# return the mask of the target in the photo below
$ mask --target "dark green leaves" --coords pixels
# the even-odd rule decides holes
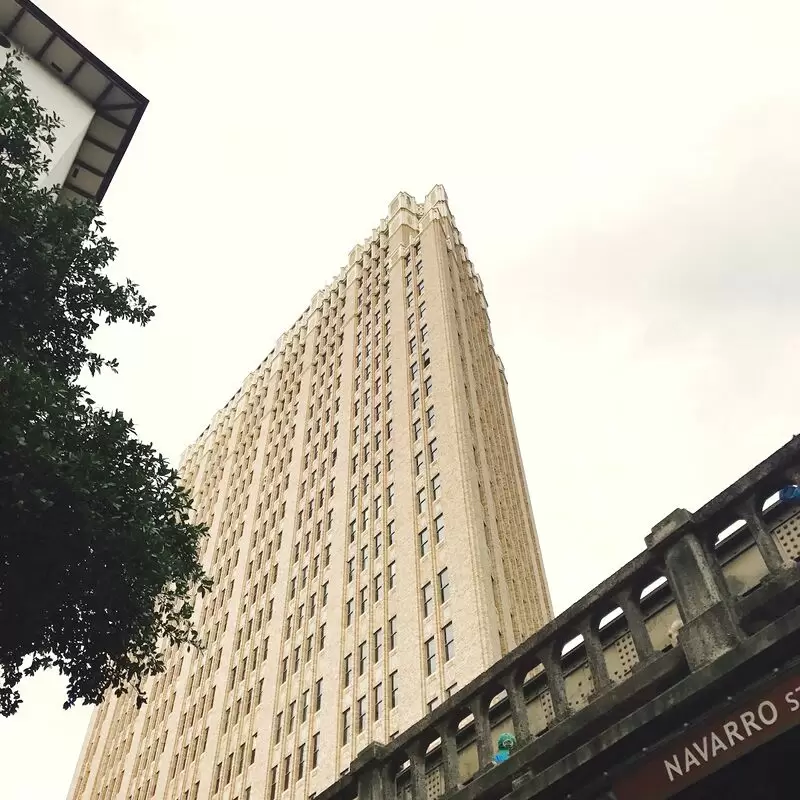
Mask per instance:
[[[132,686],[142,701],[141,680],[164,669],[159,640],[195,645],[198,637],[191,623],[193,596],[207,585],[197,558],[197,544],[205,529],[189,522],[190,502],[175,473],[157,452],[136,438],[133,425],[122,413],[99,409],[77,381],[83,369],[116,368],[116,361],[91,351],[87,342],[99,325],[123,321],[145,325],[154,313],[133,283],[114,284],[105,273],[117,250],[105,236],[99,209],[88,203],[62,203],[55,192],[38,186],[48,167],[47,156],[58,122],[29,96],[12,55],[0,70],[0,714],[13,714],[20,702],[17,686],[24,675],[54,666],[69,679],[66,705],[99,702],[107,690],[124,691]]]

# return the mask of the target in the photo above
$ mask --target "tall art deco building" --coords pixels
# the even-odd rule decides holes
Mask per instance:
[[[355,248],[335,282],[316,294],[307,309],[184,455],[181,472],[194,497],[197,516],[211,527],[202,560],[216,588],[197,605],[197,621],[208,646],[201,652],[173,652],[163,675],[149,682],[149,703],[138,713],[130,697],[110,698],[95,712],[70,795],[74,799],[262,800],[308,798],[336,780],[367,742],[390,740],[544,624],[552,612],[501,363],[493,348],[481,282],[469,261],[442,187],[436,186],[421,204],[400,193],[370,238]]]

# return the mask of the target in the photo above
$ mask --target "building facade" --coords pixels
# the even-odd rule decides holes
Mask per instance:
[[[148,683],[148,704],[138,713],[131,697],[109,698],[95,713],[70,795],[73,800],[167,798],[244,800],[309,797],[335,782],[366,744],[391,740],[541,627],[553,615],[514,427],[502,365],[493,348],[482,285],[470,262],[440,185],[421,203],[401,193],[371,237],[351,251],[347,267],[313,302],[183,456],[181,473],[194,498],[196,517],[211,527],[201,556],[215,587],[196,607],[196,621],[207,645],[203,651],[169,653],[166,672]]]

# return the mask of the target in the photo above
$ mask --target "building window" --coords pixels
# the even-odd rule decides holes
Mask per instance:
[[[436,651],[435,640],[433,637],[425,641],[426,674],[429,676],[433,675],[436,670]]]
[[[389,675],[389,698],[390,708],[393,709],[397,706],[398,696],[398,674],[396,670]]]
[[[394,544],[395,534],[396,529],[395,520],[390,520],[387,525],[387,531],[388,545],[391,546]]]
[[[423,368],[429,367],[431,362],[430,351],[426,350],[423,354]],[[421,306],[420,311],[420,315],[422,315],[424,309]]]
[[[420,337],[422,342],[426,342],[428,335],[428,329],[427,324],[422,324],[420,328]]]
[[[389,619],[388,625],[389,635],[389,650],[392,651],[395,649],[397,641],[397,623],[396,616],[394,616]]]
[[[352,624],[353,620],[354,602],[352,598],[351,598],[346,601],[346,608],[345,606],[346,614],[346,626],[348,627]]]
[[[431,489],[434,502],[441,499],[441,478],[439,474],[435,474],[431,480]]]
[[[283,790],[286,791],[289,787],[291,779],[291,755],[288,755],[284,760],[284,769]]]
[[[420,557],[423,557],[427,555],[429,551],[429,533],[427,528],[424,528],[419,534]]]
[[[433,404],[426,409],[426,418],[428,428],[435,426],[435,412]]]
[[[438,576],[439,584],[439,589],[440,599],[442,603],[446,602],[449,598],[450,594],[450,587],[448,569],[445,568],[440,571]]]
[[[321,678],[316,681],[315,690],[315,711],[319,711],[321,709],[323,693],[323,679]]]
[[[358,699],[357,704],[357,732],[360,733],[365,729],[367,714],[366,698],[365,696]]]
[[[373,706],[374,710],[374,718],[376,721],[381,719],[383,712],[383,703],[384,699],[383,692],[383,687],[382,683],[378,683],[374,688]]]
[[[420,401],[420,389],[415,389],[412,393],[411,397],[412,403],[412,410],[418,408]]]
[[[410,369],[410,376],[412,381],[417,380],[419,372],[418,362],[415,361],[411,364]]]
[[[414,441],[418,441],[422,433],[422,424],[420,420],[415,420],[412,425],[413,437]]]
[[[378,532],[380,533],[375,534],[374,541],[374,550],[376,562],[380,561],[382,553],[382,533]]]
[[[350,709],[345,709],[342,714],[342,743],[343,745],[348,743],[350,739],[351,725],[351,719],[350,717],[351,713]]]
[[[361,587],[360,592],[360,614],[364,614],[367,610],[368,596],[368,592],[367,587]]]
[[[417,492],[417,501],[418,513],[421,514],[425,513],[427,509],[427,499],[424,487]]]
[[[364,545],[361,549],[361,564],[360,569],[362,570],[366,569],[368,565],[369,555],[369,549],[368,545]]]
[[[364,675],[366,669],[367,663],[367,644],[365,640],[364,642],[360,643],[358,648],[359,658],[359,667],[358,672],[359,676]]]
[[[374,601],[377,602],[381,600],[383,595],[383,581],[382,574],[378,573],[374,578]]]
[[[426,398],[432,394],[432,376],[427,376],[424,382]]]
[[[396,575],[396,562],[392,561],[388,566],[388,586],[389,590],[393,589],[395,585]]]
[[[343,683],[346,688],[350,685],[352,674],[352,654],[348,654],[344,657],[343,668],[343,675],[344,679]]]
[[[435,525],[435,531],[436,539],[437,543],[442,543],[444,536],[444,527],[443,514],[438,514],[434,521]]]
[[[431,713],[438,705],[439,704],[438,697],[434,697],[432,700],[427,703],[427,707],[428,713]]]
[[[416,477],[420,475],[424,467],[424,455],[421,451],[414,456],[415,473]]]
[[[453,658],[455,653],[453,623],[449,622],[442,628],[444,648],[444,660],[449,661]]]
[[[395,498],[395,490],[393,484],[389,484],[387,487],[387,505],[389,508],[393,507]]]
[[[297,780],[299,780],[303,777],[304,773],[305,761],[305,744],[301,744],[298,746],[297,757]]]
[[[313,769],[317,767],[319,762],[319,733],[314,733],[312,740],[311,768]]]
[[[423,617],[427,618],[433,610],[433,588],[430,581],[423,586],[421,591],[422,597]]]
[[[374,662],[376,663],[380,661],[383,654],[383,632],[382,628],[380,628],[373,633],[373,648]]]
[[[438,456],[438,444],[436,438],[432,438],[429,443],[429,457],[431,462],[435,461]]]
[[[271,770],[270,785],[270,800],[275,800],[277,792],[277,773],[278,767],[274,765]],[[215,785],[214,792],[217,792],[219,788],[219,776],[218,772],[215,772]],[[217,766],[221,768],[221,765]]]

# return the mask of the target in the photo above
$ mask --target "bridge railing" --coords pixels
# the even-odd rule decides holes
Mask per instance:
[[[734,647],[765,620],[759,591],[795,577],[796,559],[800,558],[800,506],[777,502],[777,493],[786,484],[800,484],[800,436],[795,438],[693,514],[681,509],[674,511],[646,537],[647,549],[412,727],[386,745],[370,744],[351,765],[349,772],[320,795],[317,800],[433,800],[440,797],[477,798],[485,784],[492,781],[493,743],[500,732],[514,732],[518,745],[508,763],[517,762],[521,772],[546,766],[665,688]]]

